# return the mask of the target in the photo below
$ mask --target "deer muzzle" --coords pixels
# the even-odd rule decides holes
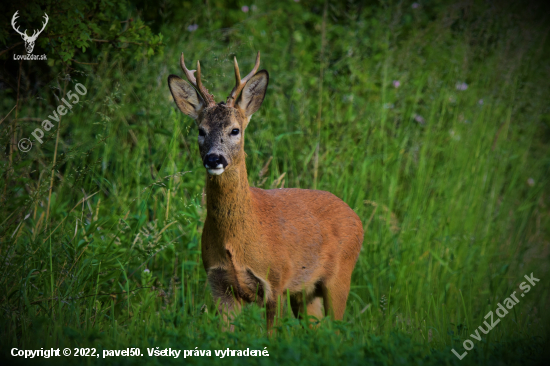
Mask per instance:
[[[221,155],[212,153],[206,155],[203,162],[205,167],[210,175],[221,175],[225,170],[228,164],[227,160]]]

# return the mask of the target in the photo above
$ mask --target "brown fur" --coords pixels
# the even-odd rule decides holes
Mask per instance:
[[[189,89],[185,86],[185,93],[177,90],[186,81],[170,75],[169,82],[172,93],[180,110],[192,117],[196,112],[197,126],[207,134],[200,142],[201,158],[214,151],[223,155],[229,164],[221,175],[206,175],[207,215],[202,236],[202,259],[214,297],[220,301],[221,310],[225,313],[239,311],[243,302],[255,302],[266,307],[268,329],[272,327],[278,297],[284,298],[289,292],[293,312],[298,317],[307,308],[307,314],[322,318],[321,297],[324,303],[325,313],[340,321],[343,317],[350,286],[351,276],[362,245],[363,231],[361,220],[350,207],[339,198],[328,192],[303,189],[285,189],[265,190],[249,187],[245,162],[244,141],[244,131],[252,114],[260,107],[267,87],[268,73],[260,70],[246,85],[235,107],[229,107],[221,103],[214,106],[196,108],[191,104],[199,99],[189,95]],[[230,131],[240,129],[240,136],[231,136]]]

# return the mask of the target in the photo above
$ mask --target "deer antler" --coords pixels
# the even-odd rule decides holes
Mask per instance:
[[[45,12],[45,15],[43,16],[45,19],[45,23],[43,23],[43,26],[41,30],[37,32],[38,31],[34,30],[33,35],[29,38],[33,39],[36,39],[40,33],[44,30],[48,22],[49,18],[47,14]]]
[[[16,29],[16,20],[19,16],[18,15],[18,11],[16,11],[12,18],[12,22],[11,23],[14,30],[19,34],[27,41],[27,40],[32,41],[36,40],[36,39],[40,33],[44,30],[48,22],[49,18],[47,14],[44,15],[45,21],[41,30],[37,32],[38,31],[34,30],[32,36],[28,36],[26,33],[27,29],[23,33],[19,31],[19,27],[18,25]]]
[[[216,104],[213,95],[209,93],[209,92],[203,85],[201,79],[201,74],[200,63],[201,62],[197,61],[197,70],[189,70],[185,67],[184,56],[183,51],[180,60],[180,64],[188,80],[197,90],[201,95],[205,101],[209,106],[213,106]],[[196,71],[197,71],[197,78],[196,80],[193,74]]]
[[[18,11],[16,11],[12,18],[11,24],[14,30],[23,37],[26,38],[28,38],[26,31],[26,29],[24,33],[23,33],[19,31],[19,27],[18,25],[16,29],[16,20],[18,17]]]
[[[253,69],[245,78],[241,80],[239,69],[236,57],[234,57],[234,63],[235,73],[236,85],[231,92],[227,99],[226,105],[229,107],[234,107],[234,103],[244,87],[248,80],[249,80],[254,76],[258,69],[260,64],[260,52],[258,51],[256,58],[255,65]]]

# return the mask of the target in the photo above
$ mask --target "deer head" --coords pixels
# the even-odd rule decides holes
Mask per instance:
[[[26,33],[27,29],[23,33],[19,31],[19,26],[16,27],[16,20],[18,17],[18,10],[13,16],[11,23],[14,30],[19,34],[20,34],[25,43],[25,47],[28,53],[32,53],[33,51],[36,39],[45,28],[48,22],[48,15],[45,13],[44,17],[45,21],[41,30],[39,31],[34,30],[32,36],[28,36]]]
[[[234,57],[234,63],[236,83],[226,102],[215,103],[214,98],[203,85],[201,79],[200,62],[196,62],[198,70],[188,70],[185,65],[183,52],[180,60],[180,64],[189,82],[174,75],[168,76],[168,83],[173,97],[179,109],[185,114],[194,119],[198,128],[198,140],[201,157],[204,166],[210,175],[219,175],[244,161],[244,132],[252,116],[261,106],[267,89],[269,78],[268,72],[264,70],[257,72],[260,62],[260,52],[258,52],[254,68],[245,78],[241,79],[237,61]],[[197,71],[197,79],[192,75]]]

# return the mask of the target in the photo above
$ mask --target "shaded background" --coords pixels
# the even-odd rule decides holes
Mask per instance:
[[[2,5],[0,37],[0,143],[0,256],[1,352],[12,348],[93,347],[99,350],[132,347],[170,347],[178,349],[269,349],[270,358],[190,358],[185,362],[351,364],[369,362],[380,364],[536,363],[548,341],[549,149],[549,83],[548,6],[542,2],[497,1],[333,2],[303,1],[205,2],[143,1],[130,2],[38,1]],[[166,84],[168,74],[181,74],[178,57],[183,50],[189,65],[200,59],[205,83],[219,101],[225,99],[233,85],[233,56],[237,56],[243,73],[252,68],[256,51],[262,51],[261,66],[271,73],[267,98],[245,133],[249,184],[263,188],[295,187],[328,190],[345,200],[360,215],[366,232],[343,323],[324,320],[317,330],[301,326],[282,301],[277,335],[270,340],[265,333],[262,309],[249,305],[235,321],[236,333],[222,333],[200,258],[200,236],[205,213],[203,193],[205,174],[199,158],[194,122],[177,110]],[[485,321],[484,316],[517,289],[529,273],[542,280],[460,361],[450,351],[465,352],[462,343]],[[87,88],[87,94],[45,134],[40,145],[31,135],[79,82]],[[26,54],[21,38],[10,25],[16,9],[21,30],[39,28],[45,11],[50,19],[32,54],[47,55],[47,61],[16,61],[13,56]],[[144,357],[101,360],[114,363],[179,362],[173,359]],[[21,152],[16,145],[25,136],[34,142],[30,152]],[[50,362],[83,362],[78,357],[60,358]]]

